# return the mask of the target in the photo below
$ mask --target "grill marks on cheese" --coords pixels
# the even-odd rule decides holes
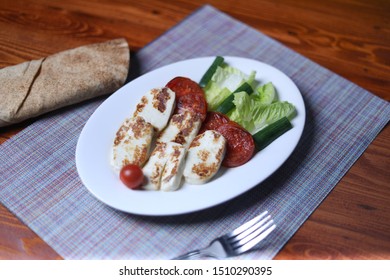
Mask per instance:
[[[184,146],[180,144],[172,142],[168,142],[166,143],[157,143],[157,144],[143,170],[144,173],[147,178],[147,183],[142,187],[146,190],[151,190],[174,191],[179,188],[183,172],[186,150]]]
[[[144,173],[150,180],[142,187],[147,190],[152,190],[173,191],[178,189],[180,185],[186,159],[187,148],[196,136],[201,126],[202,121],[198,115],[190,111],[183,111],[182,113],[174,114],[171,118],[166,128],[161,132],[156,141],[157,144],[150,157],[148,162],[143,169]]]
[[[172,115],[175,107],[175,93],[167,87],[152,89],[141,98],[131,118],[125,120],[121,127],[117,131],[112,150],[111,164],[118,173],[125,164],[136,164],[142,167],[147,180],[146,184],[141,188],[149,190],[174,191],[178,189],[182,180],[183,174],[186,181],[192,184],[202,184],[211,179],[218,171],[225,153],[226,141],[222,135],[215,131],[207,131],[199,135],[198,134],[202,121],[198,114],[191,111],[185,111]]]
[[[159,132],[164,129],[168,122],[173,112],[174,107],[175,103],[175,93],[167,87],[157,88],[151,90],[145,95],[141,99],[140,103],[137,104],[136,109],[133,116],[139,116],[144,118],[146,122],[148,122],[153,125],[157,132]]]
[[[112,150],[111,160],[111,164],[118,173],[123,166],[129,164],[135,164],[142,167],[148,159],[150,154],[153,139],[167,124],[173,112],[175,101],[175,93],[168,88],[155,88],[146,93],[138,104],[131,118],[126,119],[122,125],[118,130],[115,137]]]
[[[136,164],[142,167],[149,157],[151,144],[154,134],[154,129],[152,125],[140,117],[133,117],[135,118],[126,119],[117,132],[114,140],[114,144],[112,149],[111,164],[118,173],[122,167],[128,164]]]
[[[186,181],[191,184],[203,184],[210,180],[218,171],[220,167],[226,151],[226,139],[219,133],[212,130],[207,130],[196,137],[192,142],[188,150],[186,164],[183,173]]]
[[[167,127],[162,131],[157,140],[157,142],[174,142],[188,147],[197,134],[201,126],[202,122],[198,115],[190,111],[184,111],[183,113],[175,114],[172,116]]]

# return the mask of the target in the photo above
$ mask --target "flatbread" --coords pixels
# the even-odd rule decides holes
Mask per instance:
[[[0,127],[12,124],[70,105],[99,96],[112,93],[124,85],[129,72],[130,53],[128,44],[125,39],[116,39],[110,41],[84,46],[54,54],[45,58],[25,62],[17,65],[6,67],[0,70]]]

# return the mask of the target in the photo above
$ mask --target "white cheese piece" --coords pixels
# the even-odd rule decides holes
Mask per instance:
[[[203,133],[195,137],[188,149],[186,161],[183,173],[183,175],[186,181],[191,184],[203,184],[210,180],[218,171],[226,151],[226,139],[219,133],[213,130],[208,130]]]
[[[142,167],[147,160],[150,153],[152,140],[154,135],[154,129],[152,125],[144,120],[141,116],[132,118],[126,119],[117,132],[113,143],[111,157],[111,164],[116,172],[120,171],[122,167],[128,164],[135,164]]]
[[[183,169],[182,165],[183,165],[182,161],[185,156],[185,149],[182,145],[171,142],[166,143],[157,143],[156,146],[152,152],[148,161],[143,168],[143,172],[147,180],[147,182],[143,185],[143,189],[148,190],[162,190],[167,191],[177,189],[180,183]]]
[[[176,191],[180,186],[181,181],[185,162],[186,152],[186,148],[182,145],[178,144],[176,145],[172,145],[173,150],[170,155],[165,165],[161,180],[160,191]]]
[[[175,103],[175,93],[167,87],[161,88],[155,88],[146,93],[141,99],[141,101],[137,104],[135,112],[134,111],[133,116],[139,116],[143,117],[146,121],[153,125],[156,131],[159,132],[164,129],[168,122],[173,112]]]
[[[184,112],[172,115],[167,127],[162,131],[157,140],[157,142],[173,142],[181,144],[188,147],[197,134],[201,126],[202,122],[198,115],[190,111],[184,111]]]

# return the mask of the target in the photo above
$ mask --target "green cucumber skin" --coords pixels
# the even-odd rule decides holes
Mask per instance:
[[[226,114],[235,107],[234,102],[233,104],[234,97],[234,93],[245,91],[246,92],[249,94],[253,93],[253,89],[249,84],[245,82],[239,87],[231,94],[220,104],[216,110],[217,111],[221,113]]]
[[[216,110],[216,111],[221,113],[226,114],[232,109],[234,108],[233,99],[234,101],[234,94],[231,94],[220,104]]]
[[[257,150],[259,151],[265,148],[266,147],[279,137],[292,128],[292,124],[291,123],[287,117],[284,117],[279,120],[269,125],[263,129],[259,131],[253,135],[253,138],[255,142]]]
[[[206,86],[211,79],[215,72],[218,66],[219,66],[224,62],[224,58],[220,56],[217,56],[209,68],[205,73],[201,79],[199,83],[199,84],[202,88],[206,87]]]

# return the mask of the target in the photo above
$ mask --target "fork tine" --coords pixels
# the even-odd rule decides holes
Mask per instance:
[[[252,226],[265,217],[268,213],[268,211],[264,211],[264,212],[257,216],[251,220],[240,226],[227,235],[226,237],[230,238],[235,236],[243,232]]]
[[[236,253],[240,254],[245,252],[249,250],[269,235],[276,227],[273,220],[270,220],[264,225],[244,238],[233,245],[236,252]]]
[[[271,220],[271,216],[269,215],[258,221],[250,227],[246,229],[246,230],[235,236],[232,236],[230,242],[235,242],[243,239],[254,232],[270,220]]]
[[[270,234],[276,227],[267,210],[256,217],[235,229],[229,235],[229,233],[212,240],[208,247],[192,251],[178,257],[174,258],[176,260],[189,259],[197,255],[217,258],[224,258],[239,255],[249,250]]]

